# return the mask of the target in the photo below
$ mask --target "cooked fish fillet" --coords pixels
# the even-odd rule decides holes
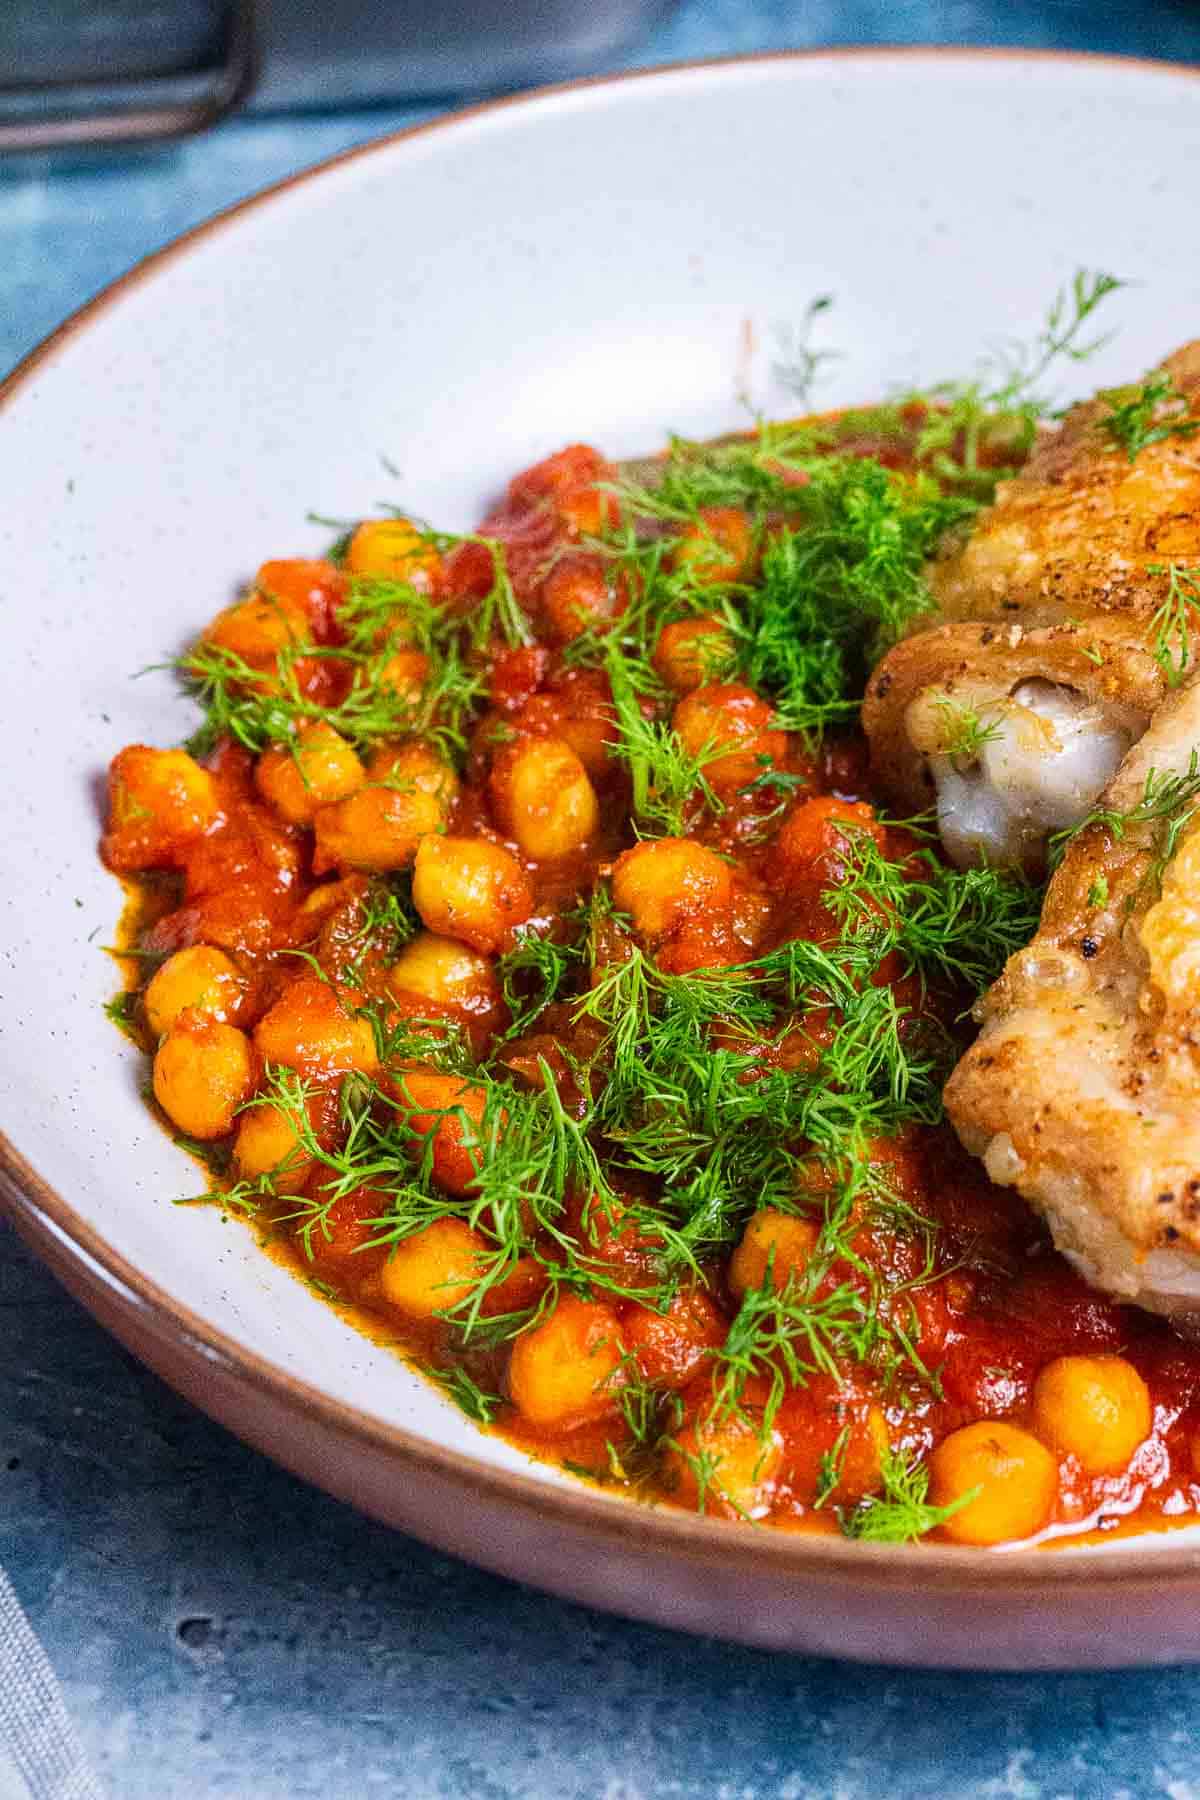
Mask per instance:
[[[1000,486],[995,504],[978,517],[967,537],[950,540],[927,571],[938,614],[885,658],[868,685],[863,717],[878,775],[906,810],[936,804],[946,850],[961,864],[983,858],[1039,868],[1048,834],[1080,820],[1167,692],[1179,644],[1161,642],[1162,607],[1171,587],[1167,566],[1200,564],[1200,436],[1171,435],[1141,448],[1134,459],[1102,427],[1112,413],[1111,393],[1073,407],[1061,427],[1040,439],[1022,473]],[[1200,345],[1197,340],[1164,363],[1176,396],[1162,403],[1155,421],[1160,425],[1200,418]],[[985,741],[955,752],[954,719],[966,711],[977,720]]]
[[[983,1029],[946,1086],[946,1108],[965,1146],[982,1158],[993,1181],[1014,1187],[1047,1218],[1057,1245],[1094,1285],[1152,1310],[1200,1323],[1200,803],[1197,753],[1200,749],[1200,676],[1166,700],[1102,797],[1102,810],[1126,817],[1123,826],[1092,822],[1075,838],[1049,887],[1038,934],[1010,962],[979,1008]]]
[[[870,678],[862,716],[875,767],[897,806],[907,814],[935,809],[945,850],[961,866],[983,858],[1040,873],[1048,834],[1079,822],[1116,770],[1127,750],[1142,734],[1167,688],[1164,673],[1128,621],[1102,619],[1078,625],[948,624],[921,633],[899,644]]]
[[[1171,436],[1140,449],[1134,461],[1101,428],[1112,407],[1103,394],[1070,409],[1060,429],[1042,436],[1020,474],[1000,486],[995,503],[976,521],[965,542],[949,543],[928,574],[941,619],[1017,619],[1029,627],[1102,614],[1149,621],[1162,600],[1163,578],[1146,573],[1149,563],[1200,562],[1200,436]],[[1200,415],[1200,339],[1181,347],[1161,365],[1187,406],[1171,413],[1176,419]]]

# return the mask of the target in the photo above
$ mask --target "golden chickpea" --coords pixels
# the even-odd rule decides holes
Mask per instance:
[[[1074,1456],[1088,1475],[1100,1475],[1124,1470],[1137,1447],[1149,1436],[1152,1426],[1152,1410],[1149,1392],[1141,1375],[1124,1358],[1113,1355],[1069,1355],[1055,1359],[1040,1371],[1033,1390],[1033,1424],[1058,1454]]]
[[[801,1275],[811,1256],[819,1236],[819,1228],[814,1221],[787,1214],[772,1208],[762,1208],[747,1224],[729,1265],[729,1286],[739,1298],[750,1289],[760,1289],[766,1280],[770,1263],[773,1287],[780,1290],[790,1279]]]
[[[427,931],[420,933],[402,948],[388,971],[388,985],[395,992],[414,994],[439,1004],[466,1006],[495,1003],[497,986],[491,961],[460,941]]]
[[[877,1404],[871,1403],[845,1420],[849,1428],[840,1461],[837,1485],[831,1496],[840,1502],[857,1500],[880,1486],[885,1458],[890,1450],[890,1440],[885,1413]]]
[[[483,839],[432,835],[424,837],[417,848],[413,877],[413,902],[423,922],[432,932],[456,938],[483,952],[498,951],[513,928],[528,918],[533,910],[533,892],[518,862],[506,850]]]
[[[704,765],[704,777],[719,795],[727,798],[762,774],[767,763],[781,764],[787,752],[787,734],[773,728],[773,709],[748,687],[738,684],[715,684],[698,687],[675,706],[672,724],[683,746],[694,756],[716,751]]]
[[[306,641],[309,635],[308,613],[303,604],[271,594],[254,591],[247,597],[220,612],[205,632],[202,642],[224,651],[257,669],[269,667],[283,648]]]
[[[752,529],[745,513],[736,508],[710,507],[699,510],[696,522],[679,540],[672,551],[673,567],[688,569],[697,584],[707,586],[732,583],[746,579],[752,571],[756,560]]]
[[[579,850],[596,832],[599,822],[599,802],[583,763],[566,742],[557,738],[530,738],[509,746],[497,759],[490,777],[490,790],[497,817],[503,830],[516,841],[524,854],[535,861],[551,861]]]
[[[631,915],[636,932],[650,940],[664,937],[698,914],[729,910],[733,896],[732,870],[717,854],[688,839],[665,838],[641,843],[619,856],[612,874],[612,894],[618,909]]]
[[[774,1428],[764,1437],[754,1417],[733,1413],[717,1416],[711,1411],[682,1428],[668,1451],[669,1466],[676,1478],[678,1497],[700,1510],[718,1516],[754,1519],[763,1517],[769,1512],[771,1491],[782,1462],[784,1445],[781,1434]]]
[[[247,1034],[231,1026],[185,1010],[158,1047],[153,1066],[153,1086],[156,1099],[173,1123],[184,1133],[201,1141],[222,1137],[233,1129],[236,1112],[253,1092],[257,1065]]]
[[[441,557],[426,536],[408,518],[396,517],[388,519],[365,521],[355,530],[346,552],[344,567],[351,576],[402,581],[427,591],[433,585],[441,566]]]
[[[390,690],[411,706],[415,706],[421,698],[429,673],[429,658],[422,652],[411,649],[395,649],[386,659],[375,674],[378,685]]]
[[[540,1428],[563,1430],[606,1416],[616,1405],[623,1350],[618,1319],[610,1307],[565,1294],[545,1320],[519,1336],[514,1343],[509,1368],[509,1389],[514,1402],[526,1420]]]
[[[1056,1460],[1039,1440],[1030,1433],[1004,1421],[981,1421],[952,1432],[935,1450],[930,1459],[930,1500],[938,1507],[950,1506],[978,1488],[977,1496],[961,1507],[940,1528],[942,1535],[960,1544],[985,1546],[1023,1539],[1040,1531],[1050,1519],[1057,1492],[1058,1474]]]
[[[185,848],[205,834],[221,814],[213,776],[185,752],[134,745],[124,749],[113,759],[109,774],[109,822],[101,844],[106,863],[117,872],[129,872],[171,865]]]
[[[398,1071],[390,1080],[397,1111],[406,1126],[422,1140],[431,1140],[431,1176],[440,1187],[457,1195],[469,1193],[475,1186],[485,1154],[480,1141],[486,1108],[486,1091],[482,1086],[431,1070],[415,1068]],[[496,1129],[501,1130],[506,1116],[502,1111],[495,1120]]]
[[[729,664],[733,656],[733,641],[727,628],[720,619],[712,616],[701,616],[668,624],[660,631],[653,657],[653,666],[664,683],[675,693],[685,695],[714,680],[716,674]]]
[[[589,628],[608,624],[624,610],[625,601],[619,585],[610,578],[610,572],[602,558],[593,554],[575,553],[561,558],[548,573],[542,587],[541,603],[550,637],[558,643],[566,643],[579,636]]]
[[[331,806],[321,808],[314,818],[315,841],[314,870],[319,873],[332,867],[384,872],[406,866],[424,837],[442,828],[459,786],[453,771],[427,744],[415,743],[399,748],[375,751],[367,766],[368,784]]]
[[[289,1111],[266,1101],[247,1107],[239,1116],[233,1154],[237,1174],[243,1179],[254,1179],[267,1175],[271,1176],[273,1189],[280,1194],[297,1194],[302,1191],[314,1167],[314,1160],[302,1149],[302,1140],[295,1121]]]
[[[174,953],[158,969],[145,990],[144,1003],[147,1021],[153,1034],[159,1038],[170,1029],[184,1010],[189,1008],[219,1022],[228,1023],[236,1017],[246,992],[246,985],[236,965],[223,951],[207,945],[194,945]]]
[[[383,1300],[412,1318],[427,1318],[451,1308],[467,1297],[479,1281],[482,1260],[488,1249],[484,1239],[461,1219],[447,1218],[438,1220],[398,1244],[380,1270],[379,1281]]]
[[[342,1004],[334,988],[316,973],[299,976],[260,1020],[254,1032],[254,1041],[264,1059],[319,1076],[354,1072],[375,1073],[378,1063],[373,1031],[368,1019],[351,1015]]]
[[[302,728],[293,748],[271,746],[258,760],[255,769],[255,787],[287,822],[298,826],[309,825],[318,809],[343,799],[363,786],[367,777],[357,754],[339,733],[322,720]]]

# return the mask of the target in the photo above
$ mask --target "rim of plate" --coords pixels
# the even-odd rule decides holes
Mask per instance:
[[[567,1485],[489,1465],[340,1401],[260,1355],[171,1297],[114,1248],[29,1164],[8,1136],[0,1130],[0,1210],[36,1240],[37,1253],[55,1273],[63,1266],[99,1273],[121,1301],[144,1315],[188,1357],[218,1362],[231,1376],[352,1441],[386,1452],[415,1473],[433,1469],[471,1490],[537,1515],[549,1525],[559,1522],[628,1544],[632,1526],[645,1545],[688,1560],[769,1563],[781,1573],[844,1576],[879,1587],[910,1586],[916,1577],[946,1589],[971,1584],[1020,1588],[1060,1587],[1082,1580],[1109,1587],[1200,1573],[1200,1546],[1150,1549],[1134,1537],[1120,1548],[1094,1546],[1049,1554],[1042,1548],[999,1552],[943,1545],[893,1546],[783,1531],[741,1532],[722,1521],[600,1493],[583,1483]],[[708,72],[716,78],[757,66],[813,63],[1035,62],[1200,81],[1200,65],[1115,54],[1014,47],[884,44],[789,50],[696,59],[614,74],[585,77],[473,104],[340,152],[223,209],[144,258],[89,300],[21,360],[0,386],[0,430],[4,405],[71,341],[146,279],[237,219],[354,160],[393,152],[409,142],[510,110],[539,108],[572,94],[657,82],[667,87],[682,77]]]

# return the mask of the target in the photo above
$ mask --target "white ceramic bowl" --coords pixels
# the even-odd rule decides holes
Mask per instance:
[[[119,891],[96,858],[98,780],[111,754],[127,741],[176,742],[189,720],[169,678],[129,675],[178,648],[265,556],[315,551],[329,536],[305,514],[352,516],[394,500],[450,527],[470,525],[511,472],[580,437],[619,455],[655,445],[668,427],[704,434],[741,423],[744,391],[769,408],[771,338],[821,292],[837,297],[825,334],[844,354],[818,397],[828,405],[969,368],[989,341],[1035,332],[1050,296],[1079,264],[1107,268],[1138,282],[1109,305],[1120,332],[1078,382],[1124,377],[1200,329],[1200,247],[1188,225],[1200,186],[1200,85],[1190,73],[1100,59],[870,51],[705,65],[568,88],[477,110],[350,155],[240,207],[147,263],[61,330],[2,390],[0,572],[4,596],[0,758],[9,803],[0,875],[3,1030],[0,1105],[11,1139],[6,1196],[17,1222],[68,1282],[137,1352],[233,1428],[312,1479],[443,1546],[585,1600],[757,1642],[895,1660],[1009,1665],[1164,1660],[1200,1653],[1200,1553],[1187,1542],[1067,1555],[897,1551],[741,1529],[609,1500],[480,1435],[432,1389],[354,1333],[212,1210],[173,1207],[197,1176],[142,1109],[137,1058],[103,1017]]]

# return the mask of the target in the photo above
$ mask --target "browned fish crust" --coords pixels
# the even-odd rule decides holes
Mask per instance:
[[[1162,1313],[1200,1319],[1200,827],[1187,819],[1164,873],[1164,822],[1089,826],[1074,840],[1048,889],[1039,931],[1029,946],[1014,956],[979,1008],[983,1030],[946,1085],[946,1109],[966,1147],[982,1157],[993,1178],[1017,1190],[1049,1220],[1057,1243],[1096,1285]],[[1163,703],[1145,735],[1130,751],[1102,799],[1103,808],[1127,815],[1143,801],[1148,776],[1187,775],[1200,740],[1200,676]]]
[[[1020,474],[1000,486],[995,503],[978,518],[965,541],[949,542],[929,570],[929,582],[941,620],[1017,620],[1031,626],[1113,614],[1149,622],[1163,599],[1165,577],[1148,573],[1147,564],[1200,561],[1200,436],[1172,436],[1140,449],[1134,462],[1103,428],[1112,404],[1103,394],[1070,409],[1061,427],[1042,436]],[[1200,343],[1199,339],[1179,349],[1162,364],[1187,406],[1172,417],[1200,417]]]

